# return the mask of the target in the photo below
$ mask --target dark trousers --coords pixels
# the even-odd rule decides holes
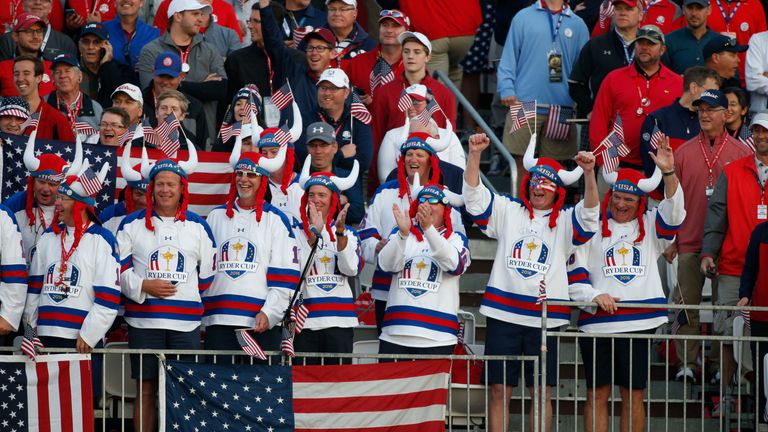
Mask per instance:
[[[376,323],[378,335],[381,335],[383,325],[385,310],[388,302],[380,300],[375,300],[374,304],[375,306]]]
[[[449,356],[454,352],[455,344],[451,345],[432,347],[410,347],[391,343],[383,340],[379,340],[379,354],[401,354],[424,355],[442,355]],[[379,363],[393,362],[396,360],[394,359],[380,359]],[[401,362],[405,360],[397,360]]]
[[[295,337],[294,346],[296,352],[335,353],[351,353],[353,349],[353,340],[354,332],[353,328],[330,327],[325,329],[315,330],[305,329]],[[295,361],[299,364],[313,365],[326,364],[351,364],[351,358],[346,358],[342,359],[336,358],[321,358],[313,357],[299,358]]]
[[[750,342],[752,353],[756,353],[756,357],[754,362],[754,366],[756,370],[758,379],[754,387],[757,394],[755,399],[758,404],[758,417],[756,423],[768,423],[766,417],[768,414],[765,409],[766,402],[764,381],[765,375],[768,371],[763,367],[764,358],[768,353],[768,342]],[[753,319],[751,322],[751,335],[754,337],[763,337],[768,336],[768,322],[764,321],[757,321]]]

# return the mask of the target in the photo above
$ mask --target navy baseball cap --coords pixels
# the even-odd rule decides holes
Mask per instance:
[[[724,94],[720,90],[716,90],[707,90],[702,93],[698,99],[693,102],[693,106],[698,106],[703,103],[713,107],[717,107],[728,108],[728,102]]]
[[[159,54],[155,61],[154,76],[167,75],[176,78],[183,72],[187,72],[189,69],[188,65],[183,65],[180,56],[176,53],[168,51]]]
[[[702,49],[704,58],[706,59],[717,53],[721,53],[727,51],[737,53],[739,53],[747,51],[748,47],[747,45],[739,45],[735,38],[725,36],[718,34],[711,38]]]
[[[107,30],[99,23],[89,23],[84,26],[81,32],[81,37],[87,34],[92,34],[96,36],[102,40],[108,40],[109,38]]]
[[[60,54],[55,57],[52,62],[51,67],[54,68],[59,64],[66,64],[75,67],[80,67],[79,63],[76,57],[68,53],[63,53],[65,54]]]

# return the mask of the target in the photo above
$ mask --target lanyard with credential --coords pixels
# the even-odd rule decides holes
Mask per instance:
[[[46,32],[42,43],[39,50],[41,53],[44,52],[46,44],[47,44],[51,31],[51,25],[50,22],[47,26]]]
[[[553,20],[551,11],[547,8],[546,10],[549,24],[552,36],[552,43],[554,47],[558,34],[564,18],[566,8],[566,4],[563,3],[561,11],[558,15],[558,19],[556,25]]]
[[[726,12],[721,4],[721,1],[716,1],[716,3],[724,20],[726,24],[726,30],[729,31],[729,25],[735,15],[741,4],[741,1],[737,1],[734,8],[730,12],[727,16]]]

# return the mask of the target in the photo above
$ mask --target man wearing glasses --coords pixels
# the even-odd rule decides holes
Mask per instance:
[[[376,47],[376,41],[368,35],[366,31],[356,22],[357,14],[357,0],[327,0],[328,22],[326,26],[333,32],[336,40],[335,47],[337,54],[337,59],[339,63],[357,56]]]
[[[64,53],[76,54],[76,48],[71,38],[55,29],[60,29],[63,21],[59,21],[58,27],[55,22],[52,26],[50,19],[56,19],[56,7],[52,7],[52,0],[24,0],[22,3],[24,12],[41,18],[45,23],[44,28],[45,32],[41,36],[43,41],[40,50],[44,59],[48,60],[52,60],[58,55]],[[9,32],[0,37],[0,60],[10,59],[14,58],[17,43],[12,36],[12,32]],[[20,13],[17,20],[24,14]],[[58,7],[59,12],[62,10]]]
[[[721,35],[717,35],[711,39],[703,48],[703,52],[706,67],[715,70],[722,79],[721,88],[734,87],[742,87],[739,77],[740,63],[740,55],[748,50],[748,45],[738,45],[736,39]]]
[[[121,108],[115,107],[110,107],[103,110],[98,127],[99,132],[98,137],[98,144],[110,146],[119,146],[121,137],[127,130],[130,122],[130,118],[126,111]]]
[[[41,48],[46,29],[46,25],[42,18],[28,13],[24,13],[19,16],[13,29],[11,36],[16,45],[16,51],[14,56],[0,62],[0,95],[5,97],[10,96],[18,96],[19,94],[14,86],[13,79],[13,71],[14,57],[25,55],[33,56],[37,58],[41,58]],[[52,80],[51,65],[51,61],[43,59],[44,71],[43,78],[39,89],[41,96],[46,96],[54,90],[54,86]]]

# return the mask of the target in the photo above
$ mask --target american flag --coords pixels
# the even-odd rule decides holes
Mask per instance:
[[[3,408],[3,418],[0,424],[0,431],[73,431],[94,432],[94,418],[93,397],[90,356],[78,354],[41,355],[36,362],[29,361],[24,356],[16,355],[0,356],[0,386],[3,390],[0,394],[0,404]]]
[[[288,82],[277,90],[273,92],[272,97],[272,101],[278,110],[282,110],[290,104],[294,99],[290,86]]]
[[[350,92],[351,96],[351,102],[350,107],[352,116],[367,125],[371,122],[372,118],[371,114],[363,103],[358,95],[355,91]]]
[[[405,89],[403,89],[403,90],[397,104],[398,108],[401,112],[404,112],[408,110],[412,105],[412,101],[410,97]]]
[[[679,334],[680,328],[688,324],[689,322],[689,318],[686,309],[678,309],[675,314],[671,327],[671,334],[675,335]],[[681,298],[676,301],[676,305],[684,305],[682,298]]]
[[[546,287],[545,279],[542,276],[542,278],[539,285],[539,290],[536,301],[536,304],[540,304],[547,300]]]
[[[261,98],[259,88],[254,84],[248,84],[244,86],[251,92],[248,100],[248,104],[246,105],[246,109],[243,115],[243,118],[250,118],[251,114],[258,115],[259,113],[259,109],[257,103],[254,101]],[[254,99],[254,94],[258,96]]]
[[[220,131],[221,141],[225,143],[230,140],[230,138],[239,136],[240,135],[242,123],[238,121],[231,124],[229,123],[222,123]]]
[[[560,107],[562,106],[552,104],[550,107],[544,134],[546,138],[557,141],[564,141],[569,138],[570,134],[571,125],[565,121],[573,116],[573,109],[569,107]]]
[[[161,371],[164,386],[165,402],[161,408],[161,430],[176,431],[212,430],[247,431],[351,431],[362,432],[401,431],[444,432],[450,370],[450,359],[378,364],[313,366],[195,364],[172,360],[167,361]]]
[[[101,190],[102,184],[99,180],[96,174],[89,167],[79,176],[78,180],[82,185],[86,193],[91,196],[96,194]]]
[[[739,132],[738,137],[739,141],[750,148],[755,153],[754,137],[753,137],[751,129],[743,126]]]
[[[291,357],[295,357],[294,345],[295,327],[295,323],[291,321],[287,326],[283,323],[282,333],[281,348],[282,352]]]
[[[743,311],[740,311],[742,317],[744,321],[745,328],[750,329],[751,329],[751,315],[750,311],[745,310],[741,310]]]
[[[24,335],[23,335],[20,348],[22,352],[34,361],[36,359],[38,350],[44,347],[41,341],[37,335],[36,329],[29,324],[25,322],[23,323],[24,329]]]
[[[162,123],[156,128],[156,133],[160,139],[159,148],[164,152],[167,157],[174,157],[180,148],[179,132],[180,124],[174,113],[169,113]]]
[[[235,332],[237,340],[241,347],[243,351],[250,355],[251,357],[255,357],[264,360],[268,360],[266,355],[258,343],[254,338],[249,332],[249,329],[237,329]]]
[[[161,141],[159,136],[149,122],[147,118],[143,119],[141,124],[142,128],[141,132],[145,143],[148,143],[156,147],[159,146]]]
[[[534,119],[536,114],[536,101],[531,102],[526,102],[514,104],[510,106],[510,115],[512,116],[513,122],[510,131],[512,134],[526,125],[530,128],[529,120]]]
[[[610,19],[614,14],[614,8],[612,0],[603,0],[599,8],[599,25],[601,29],[606,29],[606,21]]]
[[[658,128],[657,124],[654,124],[654,127],[652,131],[650,139],[649,144],[652,149],[656,150],[662,139],[663,135],[659,128]]]
[[[86,122],[82,121],[75,121],[73,128],[76,133],[89,136],[99,133],[93,126]]]
[[[432,98],[428,100],[426,108],[421,112],[417,114],[417,119],[419,123],[425,128],[429,126],[430,121],[433,117],[436,112],[441,110],[441,109],[435,100]]]
[[[623,128],[623,123],[621,118],[619,114],[617,113],[614,120],[612,128],[615,134],[620,138],[622,142],[625,142],[625,138]]]
[[[20,127],[22,131],[24,131],[28,128],[36,129],[38,126],[39,122],[40,112],[34,112],[36,113],[32,113],[28,119],[24,121]]]
[[[391,66],[383,57],[379,56],[374,66],[370,75],[370,94],[373,95],[374,91],[380,86],[382,86],[390,82],[395,78],[395,74]]]
[[[630,149],[626,145],[622,139],[612,130],[594,151],[594,154],[598,155],[602,155],[603,162],[603,166],[607,173],[612,173],[619,167],[619,157],[625,157],[630,153]]]
[[[308,307],[304,304],[303,294],[301,291],[298,296],[296,301],[290,311],[290,318],[295,324],[295,330],[296,334],[300,334],[304,326],[309,313]]]
[[[300,43],[301,43],[306,35],[315,29],[311,26],[304,26],[302,27],[296,27],[293,31],[292,39],[297,48]]]

